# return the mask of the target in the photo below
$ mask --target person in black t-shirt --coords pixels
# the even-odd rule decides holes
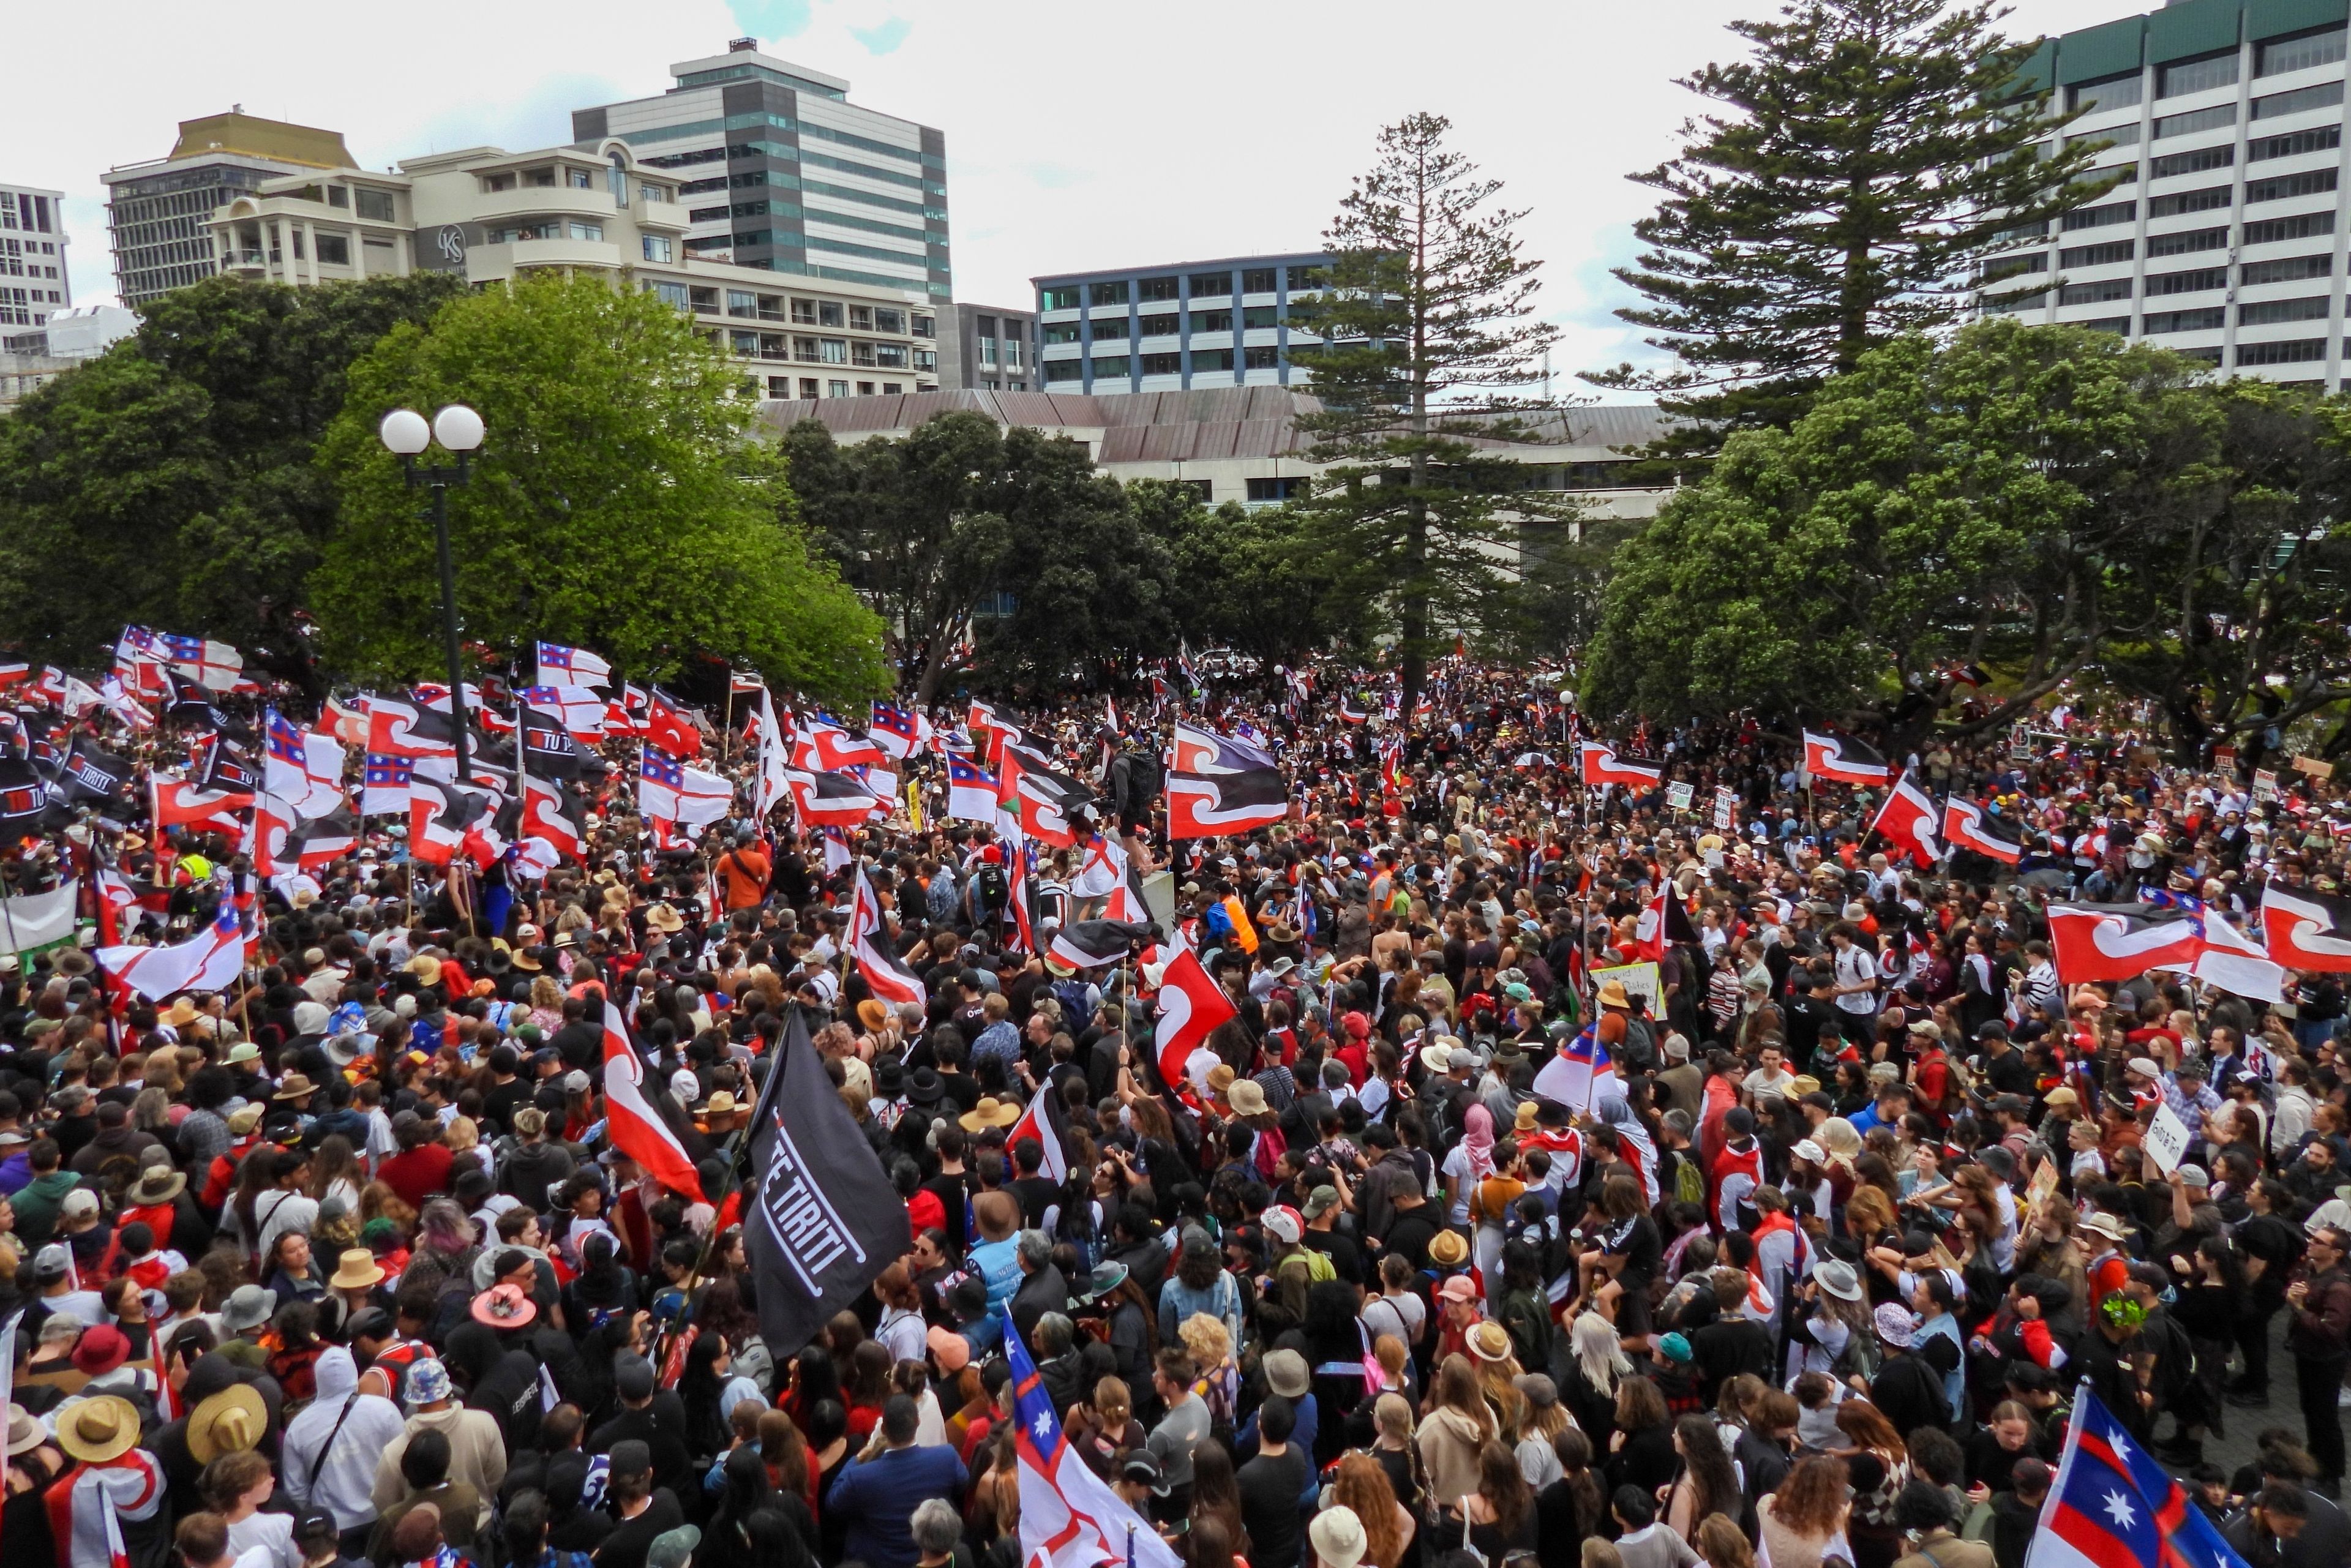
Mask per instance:
[[[1242,1520],[1249,1542],[1249,1561],[1274,1568],[1285,1568],[1299,1562],[1301,1500],[1312,1474],[1308,1459],[1288,1441],[1295,1428],[1295,1411],[1290,1400],[1277,1394],[1267,1398],[1257,1413],[1258,1453],[1235,1473]]]

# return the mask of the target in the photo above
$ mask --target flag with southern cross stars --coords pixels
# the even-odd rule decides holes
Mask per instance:
[[[2059,1469],[2027,1559],[2026,1568],[2250,1568],[2179,1486],[2127,1431],[2084,1382]]]

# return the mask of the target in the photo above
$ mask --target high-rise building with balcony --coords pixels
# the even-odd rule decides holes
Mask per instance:
[[[760,53],[754,39],[737,39],[724,55],[674,64],[674,87],[661,96],[574,110],[573,141],[583,148],[613,139],[626,143],[643,164],[674,176],[688,217],[684,248],[700,259],[808,277],[928,294],[940,308],[952,299],[944,135],[935,129],[848,102],[848,81]]]
[[[125,305],[134,305],[214,274],[220,267],[214,247],[212,216],[233,198],[287,174],[350,168],[353,161],[340,133],[245,115],[239,106],[229,112],[182,122],[172,152],[164,159],[112,169],[102,177],[110,190],[109,225],[118,293]]]

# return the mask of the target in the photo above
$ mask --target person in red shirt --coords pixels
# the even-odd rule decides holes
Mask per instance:
[[[430,1197],[447,1189],[455,1157],[441,1141],[442,1129],[437,1121],[418,1116],[405,1110],[393,1122],[393,1133],[401,1152],[383,1161],[377,1176],[413,1208],[421,1210]]]

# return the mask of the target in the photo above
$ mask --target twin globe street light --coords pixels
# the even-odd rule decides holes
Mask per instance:
[[[480,447],[486,432],[482,417],[467,405],[453,404],[442,408],[429,423],[423,414],[407,408],[395,409],[382,417],[378,433],[384,446],[400,458],[409,486],[431,489],[431,516],[435,528],[456,777],[461,783],[471,782],[455,591],[447,513],[447,488],[469,481],[472,455]],[[419,465],[418,460],[435,442],[456,460],[454,465]]]

